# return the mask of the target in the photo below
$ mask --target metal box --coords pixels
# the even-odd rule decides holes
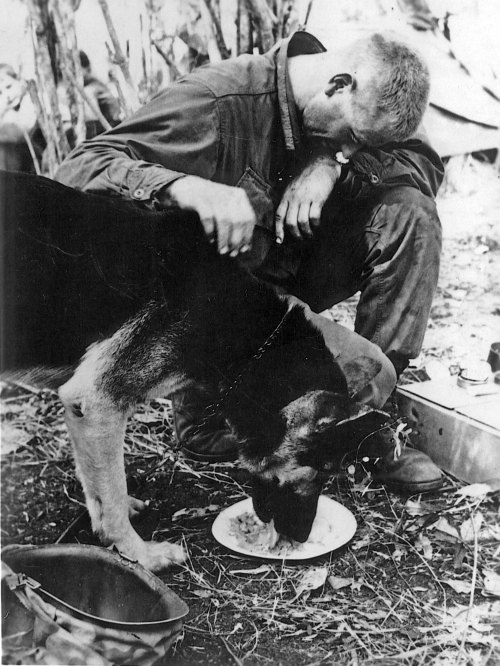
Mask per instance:
[[[397,390],[397,398],[401,415],[406,417],[414,431],[412,439],[416,447],[428,454],[434,462],[444,470],[469,483],[500,479],[500,386],[492,383],[482,389],[487,395],[472,395],[468,389],[458,387],[454,379],[442,381],[433,380],[401,386]]]

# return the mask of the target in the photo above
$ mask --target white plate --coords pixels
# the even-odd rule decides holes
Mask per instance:
[[[233,530],[232,520],[245,513],[254,513],[252,499],[248,498],[233,505],[222,511],[215,520],[212,526],[212,532],[215,539],[224,546],[236,552],[246,555],[276,560],[302,560],[320,556],[338,548],[349,542],[356,532],[357,524],[353,514],[342,505],[328,497],[319,496],[317,512],[309,538],[306,542],[294,548],[290,548],[285,554],[277,555],[257,546],[253,549],[242,546]]]

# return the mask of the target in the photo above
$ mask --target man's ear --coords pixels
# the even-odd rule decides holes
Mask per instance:
[[[353,77],[348,73],[342,73],[336,75],[330,79],[325,90],[325,94],[330,97],[337,92],[343,89],[349,88],[354,89],[355,85],[355,81]]]
[[[378,361],[368,356],[360,356],[342,366],[342,370],[347,383],[349,397],[351,398],[358,394],[381,370],[382,364]]]

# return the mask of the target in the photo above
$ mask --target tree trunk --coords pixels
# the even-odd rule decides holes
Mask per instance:
[[[51,55],[51,47],[50,43],[55,41],[49,13],[48,0],[26,0],[30,21],[35,57],[36,82],[30,82],[29,88],[31,97],[39,111],[38,117],[41,128],[47,143],[47,165],[50,177],[54,174],[58,165],[69,152],[69,145],[65,133],[59,107],[55,74],[57,67],[55,60]]]
[[[58,64],[60,68],[68,101],[72,127],[74,134],[75,143],[79,143],[86,139],[86,131],[83,94],[83,77],[75,29],[74,13],[72,0],[52,0],[51,5],[58,37]]]

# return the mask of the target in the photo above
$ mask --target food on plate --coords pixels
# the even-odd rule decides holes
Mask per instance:
[[[292,550],[299,550],[303,544],[281,535],[276,531],[273,519],[268,523],[262,522],[254,512],[245,512],[231,519],[231,533],[235,538],[239,546],[248,550],[280,556]]]

